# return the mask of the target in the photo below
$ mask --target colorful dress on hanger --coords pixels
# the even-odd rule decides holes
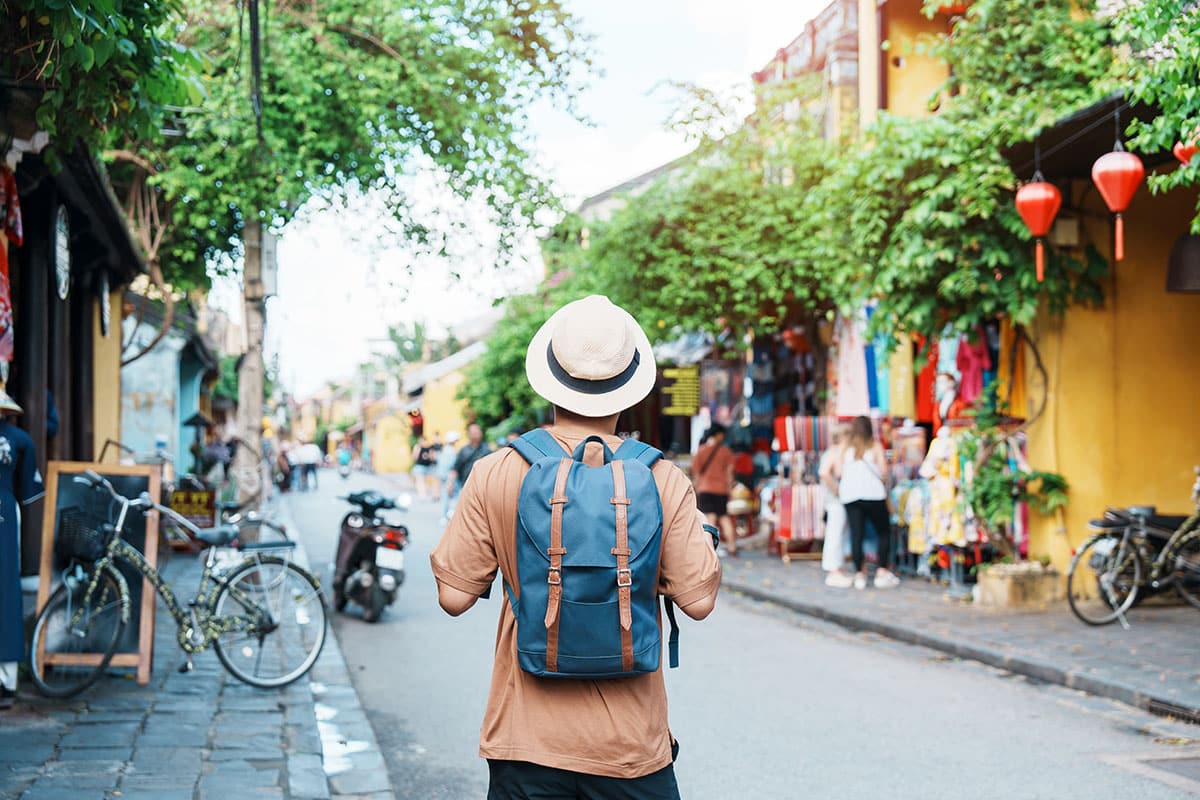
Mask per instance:
[[[1007,407],[1008,413],[1014,416],[1023,418],[1028,415],[1028,402],[1026,386],[1026,365],[1024,341],[1019,338],[1013,325],[1008,319],[1001,321],[1000,332],[999,361],[997,369],[997,393],[1000,404]]]
[[[957,447],[952,437],[948,435],[939,435],[933,440],[928,454],[920,469],[920,474],[929,480],[928,516],[925,521],[927,534],[934,544],[963,546],[966,542],[958,488],[960,475],[960,468]]]
[[[870,415],[870,404],[865,345],[860,320],[841,319],[837,328],[838,350],[837,372],[838,382],[835,412],[838,417],[852,417]]]
[[[964,337],[960,340],[956,358],[957,366],[961,375],[959,390],[959,398],[969,406],[983,393],[985,371],[991,370],[992,364],[984,335],[980,330],[974,343]]]

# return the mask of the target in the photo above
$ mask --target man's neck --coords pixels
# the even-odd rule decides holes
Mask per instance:
[[[562,430],[583,432],[588,434],[615,435],[619,414],[606,417],[584,417],[556,407],[555,412],[554,426],[558,429]]]

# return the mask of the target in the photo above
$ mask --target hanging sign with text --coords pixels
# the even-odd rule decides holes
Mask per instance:
[[[667,367],[662,370],[662,391],[663,403],[662,414],[668,416],[693,416],[698,413],[700,401],[700,372],[698,364],[693,366]]]

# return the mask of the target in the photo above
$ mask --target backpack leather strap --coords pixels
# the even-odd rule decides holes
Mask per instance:
[[[619,615],[621,633],[622,671],[633,671],[634,661],[632,634],[631,581],[632,576],[629,564],[630,550],[628,540],[628,507],[631,501],[627,497],[623,462],[616,460],[611,463],[614,487],[614,496],[610,501],[615,507],[616,546],[610,552],[616,556]]]
[[[550,546],[547,551],[550,561],[548,576],[549,589],[547,610],[544,621],[547,630],[546,669],[550,672],[557,672],[557,666],[559,623],[559,614],[562,595],[561,580],[562,556],[566,553],[562,535],[564,506],[569,500],[564,494],[567,481],[573,462],[571,458],[562,458],[556,477],[554,493],[549,502],[552,508],[550,538]]]

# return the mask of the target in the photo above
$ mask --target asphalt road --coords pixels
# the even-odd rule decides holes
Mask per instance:
[[[672,728],[683,747],[676,768],[683,797],[692,800],[743,798],[1018,798],[1181,798],[1200,785],[1200,728],[1181,728],[1130,708],[910,646],[845,632],[745,598],[722,597],[715,612],[703,623],[682,619],[681,668],[667,673]],[[363,623],[355,606],[335,618],[334,627],[360,697],[375,730],[398,798],[484,798],[488,771],[477,753],[478,732],[489,681],[500,590],[457,620],[439,609],[427,556],[440,537],[439,506],[419,500],[403,518],[413,534],[407,557],[408,576],[397,601],[376,625]],[[346,481],[325,469],[320,492],[290,495],[288,502],[311,561],[327,586],[339,520],[348,507],[334,495],[369,486],[396,494],[394,481],[356,474]]]

